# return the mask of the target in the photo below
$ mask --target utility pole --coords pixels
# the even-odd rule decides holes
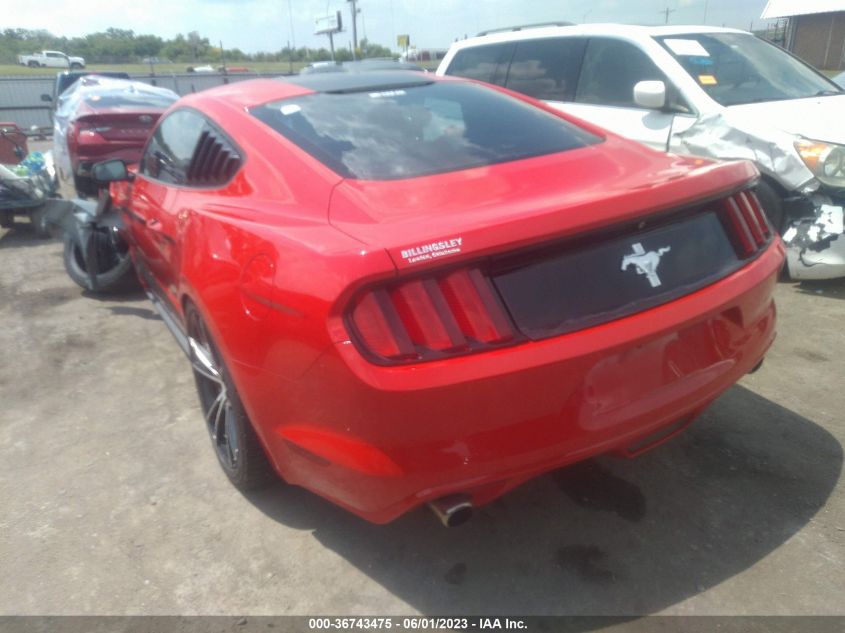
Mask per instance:
[[[291,0],[288,0],[289,25],[290,36],[292,43],[293,48],[296,47],[295,43],[295,39],[293,27],[292,11]]]
[[[677,9],[670,9],[667,4],[666,9],[658,12],[665,14],[665,24],[669,24],[669,17],[670,13],[674,13]]]
[[[708,8],[709,0],[705,0],[704,5],[704,15],[702,24],[706,25],[707,23]]]
[[[293,74],[293,62],[292,58],[293,54],[293,50],[295,47],[295,39],[294,35],[293,26],[292,11],[291,0],[288,0],[289,26],[289,31],[290,39],[288,42],[289,70],[289,74]]]
[[[347,0],[351,3],[352,25],[353,38],[352,47],[352,52],[353,60],[357,60],[357,50],[358,46],[357,35],[357,16],[358,10],[356,4],[358,0]]]

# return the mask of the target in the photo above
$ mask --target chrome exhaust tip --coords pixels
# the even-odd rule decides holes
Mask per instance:
[[[461,494],[453,494],[431,501],[428,505],[440,521],[446,527],[456,527],[468,521],[473,516],[473,506],[468,496]]]

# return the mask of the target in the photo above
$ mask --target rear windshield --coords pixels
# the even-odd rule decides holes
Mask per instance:
[[[465,169],[564,151],[596,143],[602,140],[554,115],[513,98],[474,84],[458,82],[433,82],[428,84],[370,92],[320,93],[273,102],[252,109],[251,113],[343,177],[370,180],[400,179]]]

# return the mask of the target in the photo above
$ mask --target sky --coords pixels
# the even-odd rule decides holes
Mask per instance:
[[[328,46],[327,36],[313,34],[315,17],[341,10],[345,32],[335,36],[335,46],[348,46],[351,39],[351,3],[347,0],[52,0],[48,2],[15,2],[13,11],[4,11],[4,27],[44,28],[56,35],[77,36],[114,27],[167,37],[196,30],[215,45],[222,41],[225,48],[239,48],[246,52],[277,51],[291,42],[297,46]],[[662,12],[669,7],[669,24],[705,24],[743,28],[761,28],[767,23],[759,18],[767,0],[359,0],[358,37],[397,49],[396,35],[410,34],[411,44],[420,48],[445,48],[456,39],[488,29],[512,25],[551,21],[588,22],[621,22],[641,24],[664,24],[666,15]]]

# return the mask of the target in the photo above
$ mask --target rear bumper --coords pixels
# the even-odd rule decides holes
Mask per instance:
[[[725,279],[675,301],[616,321],[562,336],[472,356],[405,367],[379,367],[364,361],[350,343],[340,343],[324,353],[300,380],[281,384],[277,375],[236,367],[235,376],[254,422],[279,472],[290,482],[304,486],[373,522],[386,522],[424,502],[451,493],[466,493],[480,506],[539,473],[612,450],[634,455],[678,432],[720,394],[758,364],[775,337],[775,307],[771,296],[784,255],[779,239],[753,262]]]
[[[86,178],[91,176],[91,170],[94,164],[101,161],[112,159],[119,159],[129,164],[139,162],[143,148],[141,144],[134,142],[121,142],[117,141],[96,146],[86,146],[84,152],[80,151],[73,159],[73,171],[76,176]]]

